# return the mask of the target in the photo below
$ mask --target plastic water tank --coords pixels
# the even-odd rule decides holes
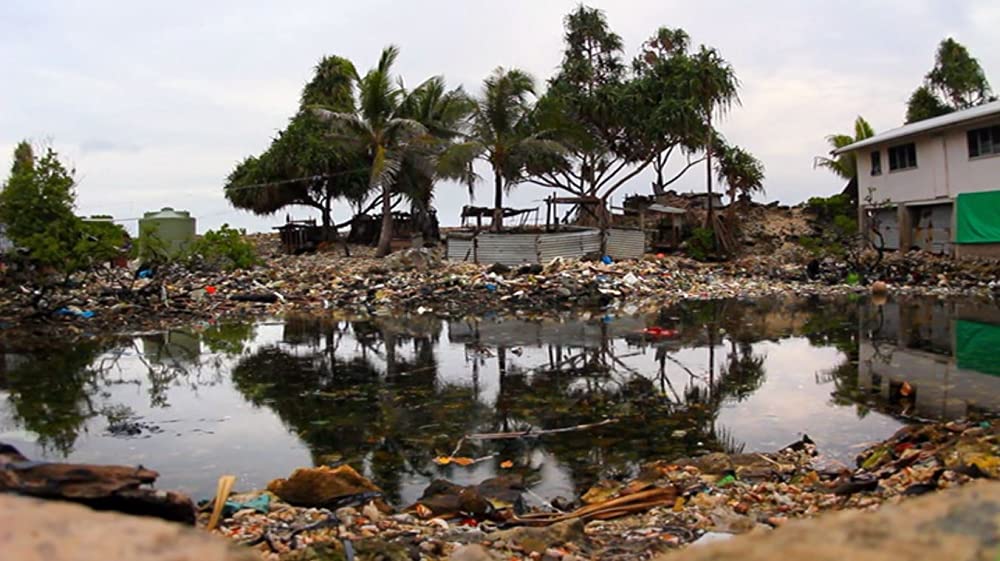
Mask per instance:
[[[158,211],[145,212],[143,218],[139,220],[139,233],[140,243],[148,243],[151,238],[155,237],[161,242],[169,255],[174,256],[182,252],[196,237],[196,221],[188,211],[178,211],[167,206]]]

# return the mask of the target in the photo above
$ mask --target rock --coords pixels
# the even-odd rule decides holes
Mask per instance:
[[[487,273],[490,273],[498,275],[505,275],[512,271],[510,267],[501,263],[494,263],[487,269]]]
[[[129,516],[108,512],[97,512],[83,506],[59,501],[43,501],[31,498],[0,494],[0,558],[22,561],[102,561],[114,559],[144,561],[259,561],[259,556],[253,550],[237,547],[219,537],[180,525],[150,518]]]
[[[558,523],[545,527],[519,527],[492,533],[487,537],[491,541],[503,540],[515,543],[527,551],[541,554],[551,547],[569,543],[578,543],[584,539],[584,522],[579,519],[575,519]]]
[[[479,517],[493,515],[496,510],[514,507],[520,508],[522,499],[521,492],[524,488],[524,482],[522,476],[508,475],[485,480],[478,485],[465,487],[443,480],[433,480],[416,503],[427,508],[433,516],[442,516],[463,513]],[[414,509],[415,505],[406,510]]]
[[[449,557],[450,561],[496,561],[497,558],[492,555],[489,550],[482,546],[477,544],[461,546],[455,549]]]
[[[346,557],[342,545],[336,541],[311,544],[305,548],[291,551],[281,556],[281,561],[345,561]]]
[[[359,474],[347,464],[334,467],[323,466],[316,468],[298,468],[286,479],[275,479],[269,483],[267,489],[277,495],[283,500],[293,505],[321,507],[335,504],[337,499],[368,492],[381,492],[381,490],[370,481]]]
[[[362,514],[370,520],[376,523],[380,521],[384,518],[384,515],[378,508],[374,503],[369,503],[364,506],[362,510]]]
[[[815,561],[839,561],[845,559],[860,561],[884,561],[900,559],[911,561],[936,561],[942,559],[971,560],[995,558],[997,538],[1000,533],[1000,482],[977,482],[963,487],[915,498],[898,505],[888,505],[875,513],[859,512],[842,512],[807,520],[788,521],[772,532],[755,532],[718,543],[712,543],[658,556],[655,561],[772,561],[776,559],[809,559]]]

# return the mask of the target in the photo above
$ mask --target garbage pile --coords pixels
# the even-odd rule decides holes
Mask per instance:
[[[582,261],[557,258],[546,264],[515,267],[448,262],[436,251],[428,249],[405,250],[381,259],[359,256],[357,249],[347,258],[335,247],[329,251],[306,255],[271,254],[262,266],[231,272],[192,271],[178,266],[165,266],[152,270],[114,269],[97,276],[75,279],[68,288],[40,295],[28,287],[9,287],[0,292],[0,324],[9,327],[35,323],[73,333],[130,329],[158,329],[178,324],[236,316],[278,315],[291,311],[337,311],[350,314],[413,313],[453,317],[497,311],[555,311],[579,308],[627,311],[683,299],[749,297],[785,293],[834,293],[852,289],[755,278],[729,272],[725,268],[672,257],[622,262]]]
[[[822,457],[808,436],[776,453],[714,454],[647,464],[632,481],[601,481],[573,502],[541,499],[542,506],[527,508],[521,497],[530,491],[516,474],[495,478],[467,487],[435,480],[416,503],[397,511],[386,504],[375,487],[348,466],[299,469],[289,479],[272,482],[268,491],[230,496],[226,502],[227,512],[215,532],[254,548],[270,559],[539,559],[565,561],[585,559],[640,559],[697,541],[715,540],[757,529],[775,528],[792,519],[834,510],[879,508],[880,504],[963,484],[975,478],[1000,478],[999,429],[991,423],[950,423],[906,426],[889,439],[861,452],[853,469]],[[210,505],[206,504],[198,522],[205,525]]]

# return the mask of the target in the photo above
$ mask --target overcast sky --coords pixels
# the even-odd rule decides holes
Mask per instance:
[[[265,230],[285,217],[259,218],[231,209],[221,194],[224,178],[240,158],[261,152],[296,109],[300,91],[321,56],[334,53],[351,59],[362,72],[373,65],[382,47],[393,42],[402,48],[397,70],[411,86],[436,73],[477,93],[483,78],[497,65],[525,68],[541,82],[551,76],[562,55],[562,19],[578,2],[558,0],[322,1],[313,2],[201,1],[160,2],[5,0],[0,3],[0,159],[5,177],[15,143],[23,138],[50,143],[77,169],[79,211],[128,218],[165,205],[188,209],[200,218],[199,231],[226,222],[257,230]],[[727,138],[751,151],[767,165],[766,199],[795,203],[814,195],[831,194],[842,186],[830,173],[812,169],[813,156],[826,152],[825,135],[850,129],[856,114],[864,115],[879,132],[902,124],[905,100],[931,66],[936,44],[951,35],[969,48],[1000,87],[1000,3],[995,0],[828,2],[799,0],[742,2],[642,0],[593,1],[588,4],[605,10],[612,29],[624,38],[627,58],[659,26],[683,27],[696,43],[717,47],[733,65],[742,83],[742,102],[719,126]],[[442,224],[453,224],[468,196],[462,187],[441,184],[436,195]],[[524,185],[512,197],[513,206],[538,206],[546,190]],[[704,190],[704,172],[687,175],[679,190]],[[649,177],[639,176],[626,191],[649,192]],[[477,203],[490,204],[489,185],[480,186]]]

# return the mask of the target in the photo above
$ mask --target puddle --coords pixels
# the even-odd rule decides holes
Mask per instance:
[[[297,316],[281,322],[200,326],[104,344],[82,343],[43,355],[0,354],[0,439],[33,458],[81,462],[142,464],[162,473],[158,485],[208,497],[220,474],[236,474],[238,489],[258,488],[300,466],[347,461],[374,479],[397,504],[413,501],[432,478],[443,477],[467,485],[504,471],[499,464],[510,459],[528,476],[538,497],[576,496],[600,478],[630,477],[646,460],[667,459],[708,451],[772,451],[808,433],[826,456],[849,464],[866,443],[888,437],[908,418],[951,418],[991,414],[1000,409],[1000,378],[991,354],[1000,340],[1000,309],[917,299],[875,305],[862,301],[777,300],[696,302],[664,309],[655,314],[540,321],[497,317],[451,322],[428,317],[353,321]],[[527,439],[467,441],[460,455],[487,459],[469,467],[436,465],[433,458],[450,454],[465,434],[547,430],[610,420],[618,423]]]

